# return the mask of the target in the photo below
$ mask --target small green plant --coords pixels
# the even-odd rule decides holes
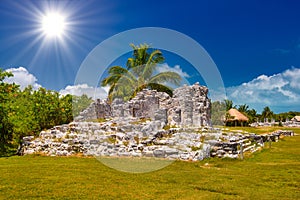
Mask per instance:
[[[139,144],[140,140],[139,142],[139,137],[138,136],[134,136],[134,139],[137,144]]]
[[[146,123],[147,121],[151,121],[151,119],[149,118],[140,118],[139,120],[130,122],[130,124],[135,125]]]
[[[117,139],[114,137],[109,137],[108,140],[108,142],[112,144],[116,144]]]
[[[151,121],[151,118],[142,118],[141,117],[140,122],[144,123],[148,121]]]
[[[52,140],[55,142],[62,142],[63,139],[61,138],[56,138]]]
[[[201,135],[200,138],[200,142],[203,143],[204,143],[205,139],[205,135]]]
[[[192,146],[190,147],[192,151],[196,151],[201,149],[201,145],[200,147]]]
[[[116,127],[117,125],[118,124],[114,122],[110,125],[113,127]]]
[[[98,118],[96,121],[100,123],[102,123],[108,121],[107,119],[103,118]]]
[[[165,130],[169,130],[170,129],[170,125],[166,124],[168,125],[166,125],[162,128]]]
[[[129,141],[123,141],[123,144],[127,147],[129,145]]]
[[[103,118],[98,118],[96,119],[91,119],[86,121],[91,122],[96,122],[101,123],[109,121],[111,119]]]
[[[168,130],[172,128],[177,128],[177,126],[175,125],[170,125],[168,124],[163,127],[164,130]]]

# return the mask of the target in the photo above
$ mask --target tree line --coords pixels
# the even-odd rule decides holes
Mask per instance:
[[[213,124],[218,125],[223,125],[223,123],[225,119],[226,112],[232,108],[234,108],[249,118],[249,119],[248,123],[261,122],[271,122],[271,120],[273,120],[277,122],[284,122],[291,119],[295,116],[300,114],[300,112],[291,111],[287,112],[279,113],[277,114],[272,111],[269,106],[264,107],[264,108],[261,114],[258,113],[255,109],[251,108],[246,104],[238,105],[234,105],[232,100],[225,99],[224,101],[218,101],[212,102],[212,120]]]
[[[92,100],[85,95],[79,97],[70,95],[61,96],[57,91],[48,90],[41,87],[37,90],[33,90],[32,86],[28,86],[23,90],[21,90],[19,85],[6,83],[4,79],[13,75],[12,73],[4,71],[0,68],[0,156],[7,155],[14,153],[22,141],[22,137],[30,135],[37,136],[41,130],[49,129],[56,125],[69,123],[69,122],[73,121],[73,116],[77,115],[90,104]]]

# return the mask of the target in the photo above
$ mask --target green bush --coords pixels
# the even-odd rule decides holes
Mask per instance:
[[[79,102],[83,102],[84,106],[92,100],[86,97],[88,96],[76,97],[69,95],[61,96],[57,91],[47,90],[41,87],[37,90],[33,90],[32,86],[29,86],[23,90],[20,90],[19,86],[15,84],[9,84],[4,82],[5,78],[13,75],[0,69],[0,156],[14,154],[21,143],[24,136],[32,135],[37,136],[41,130],[49,129],[56,125],[65,124],[73,121],[73,112],[72,99],[74,98]]]

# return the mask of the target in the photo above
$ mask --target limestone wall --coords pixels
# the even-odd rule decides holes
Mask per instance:
[[[254,152],[273,142],[277,142],[282,136],[294,136],[293,131],[277,131],[270,134],[260,135],[242,132],[233,132],[225,129],[197,128],[173,128],[166,130],[159,128],[155,128],[157,122],[153,121],[148,121],[136,123],[136,121],[119,121],[115,120],[101,123],[87,122],[73,122],[69,124],[57,126],[51,129],[41,132],[39,137],[28,136],[23,138],[22,154],[33,154],[38,153],[51,156],[67,156],[81,154],[88,156],[137,157],[155,157],[171,159],[190,160],[195,161],[210,157],[224,157],[237,158],[242,157],[245,152]]]
[[[211,106],[210,99],[207,97],[208,91],[207,87],[199,85],[199,83],[189,86],[186,85],[182,87],[175,89],[173,93],[173,97],[171,97],[167,94],[163,92],[158,92],[155,90],[149,90],[145,89],[138,93],[134,98],[127,102],[124,102],[120,99],[116,99],[110,104],[106,101],[98,100],[94,102],[76,118],[75,121],[86,121],[99,118],[129,118],[133,117],[140,118],[148,118],[154,120],[160,120],[165,122],[172,126],[174,125],[178,127],[192,127],[211,126]]]
[[[183,127],[190,127],[211,126],[211,115],[210,113],[211,109],[210,99],[207,98],[208,91],[207,87],[199,85],[199,82],[191,86],[184,86],[174,90],[173,97],[173,102],[169,110],[169,122],[171,125],[175,125]]]
[[[174,90],[172,97],[165,93],[152,90],[144,90],[137,94],[134,98],[127,102],[116,98],[111,105],[106,101],[98,100],[94,102],[75,119],[76,121],[66,125],[55,126],[51,129],[41,132],[38,138],[32,136],[24,137],[22,149],[23,154],[27,154],[40,153],[55,156],[65,156],[77,154],[81,154],[89,156],[119,156],[142,157],[155,157],[171,159],[190,160],[196,161],[209,157],[224,157],[237,158],[243,156],[243,152],[253,152],[263,147],[265,143],[277,142],[280,137],[294,135],[293,131],[280,131],[265,135],[259,135],[251,133],[239,132],[235,132],[225,129],[217,129],[210,127],[211,112],[211,103],[207,96],[208,90],[207,88],[197,83],[191,86],[184,86]],[[91,119],[104,118],[101,123],[89,122]],[[177,128],[172,128],[173,124]]]

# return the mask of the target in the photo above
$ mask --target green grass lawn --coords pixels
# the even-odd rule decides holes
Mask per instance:
[[[296,133],[298,132],[300,135],[300,128],[290,127],[280,127],[273,126],[269,127],[226,127],[224,128],[228,128],[228,129],[233,131],[236,130],[241,130],[246,131],[250,133],[263,134],[272,132],[278,130],[292,130]]]
[[[294,137],[286,137],[277,143],[273,143],[271,148],[266,148],[242,160],[220,159],[209,159],[199,162],[190,162],[176,161],[167,167],[155,172],[140,174],[124,173],[107,167],[94,158],[70,157],[55,157],[33,156],[0,158],[0,199],[300,199],[300,129],[293,129],[299,134]]]

